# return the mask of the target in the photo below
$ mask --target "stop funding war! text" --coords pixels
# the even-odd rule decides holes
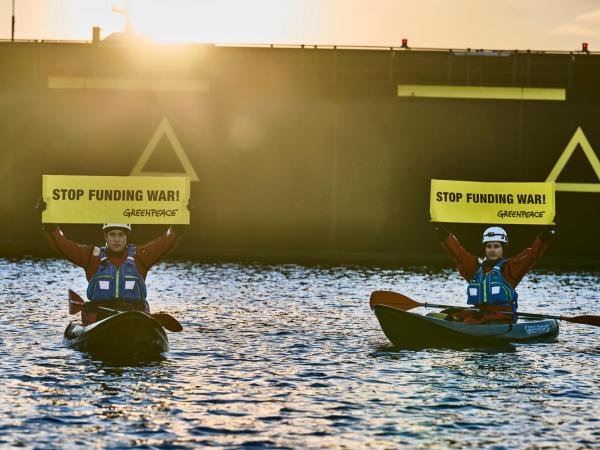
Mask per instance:
[[[443,202],[455,203],[463,201],[463,197],[466,203],[479,204],[511,204],[515,203],[515,196],[518,204],[546,204],[546,196],[543,194],[518,194],[514,195],[510,193],[506,194],[500,193],[467,193],[465,194],[461,192],[436,192],[436,201]]]

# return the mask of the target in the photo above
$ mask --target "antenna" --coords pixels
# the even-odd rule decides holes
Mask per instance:
[[[130,16],[130,9],[129,0],[123,0],[123,7],[118,7],[113,4],[111,11],[120,14],[124,16],[125,20],[125,33],[129,35],[133,32],[133,29]]]
[[[11,42],[14,42],[15,24],[15,0],[12,0],[12,12],[11,31]]]

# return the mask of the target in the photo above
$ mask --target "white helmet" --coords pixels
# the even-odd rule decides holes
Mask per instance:
[[[103,224],[102,230],[114,229],[112,228],[127,230],[125,231],[130,232],[132,229],[131,224],[127,224],[109,223],[105,223],[107,224]]]
[[[500,227],[489,227],[484,231],[482,239],[482,243],[491,242],[500,242],[504,244],[508,244],[508,239],[506,231]]]

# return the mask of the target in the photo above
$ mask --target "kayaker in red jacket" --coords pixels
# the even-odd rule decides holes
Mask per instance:
[[[501,312],[516,312],[518,306],[517,301],[518,296],[515,289],[525,274],[533,268],[538,259],[544,255],[548,248],[550,239],[554,236],[555,230],[551,229],[540,233],[534,241],[532,245],[511,258],[504,259],[505,246],[509,243],[506,231],[499,227],[491,227],[485,230],[482,237],[482,242],[484,246],[485,258],[481,259],[464,249],[456,237],[443,227],[435,226],[435,230],[442,246],[455,262],[457,270],[469,284],[467,291],[467,300],[469,305],[477,306],[476,310],[458,309],[445,311],[450,320],[458,320],[467,323],[511,322],[516,321],[517,316]]]
[[[159,261],[177,245],[185,228],[183,225],[172,225],[164,234],[141,246],[128,245],[128,238],[132,226],[128,224],[104,224],[103,228],[106,245],[102,247],[80,244],[65,237],[59,226],[55,224],[44,224],[43,230],[51,246],[59,255],[85,270],[88,283],[87,295],[90,302],[86,304],[81,316],[84,323],[95,322],[99,306],[122,310],[134,309],[149,312],[149,307],[146,298],[145,278],[150,268]]]

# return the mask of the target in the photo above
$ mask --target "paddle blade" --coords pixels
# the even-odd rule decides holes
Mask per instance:
[[[568,317],[561,317],[561,319],[570,322],[574,323],[590,325],[600,327],[600,316],[588,315],[580,315],[582,316]]]
[[[69,314],[75,314],[83,310],[83,306],[85,302],[78,294],[73,291],[69,289],[68,291],[69,301]]]
[[[182,326],[174,317],[169,314],[165,313],[152,313],[151,316],[155,319],[167,330],[173,332],[179,332],[183,330]]]
[[[394,307],[406,311],[424,305],[410,298],[398,293],[390,291],[373,291],[370,297],[370,307],[372,308],[376,305],[384,305]]]

